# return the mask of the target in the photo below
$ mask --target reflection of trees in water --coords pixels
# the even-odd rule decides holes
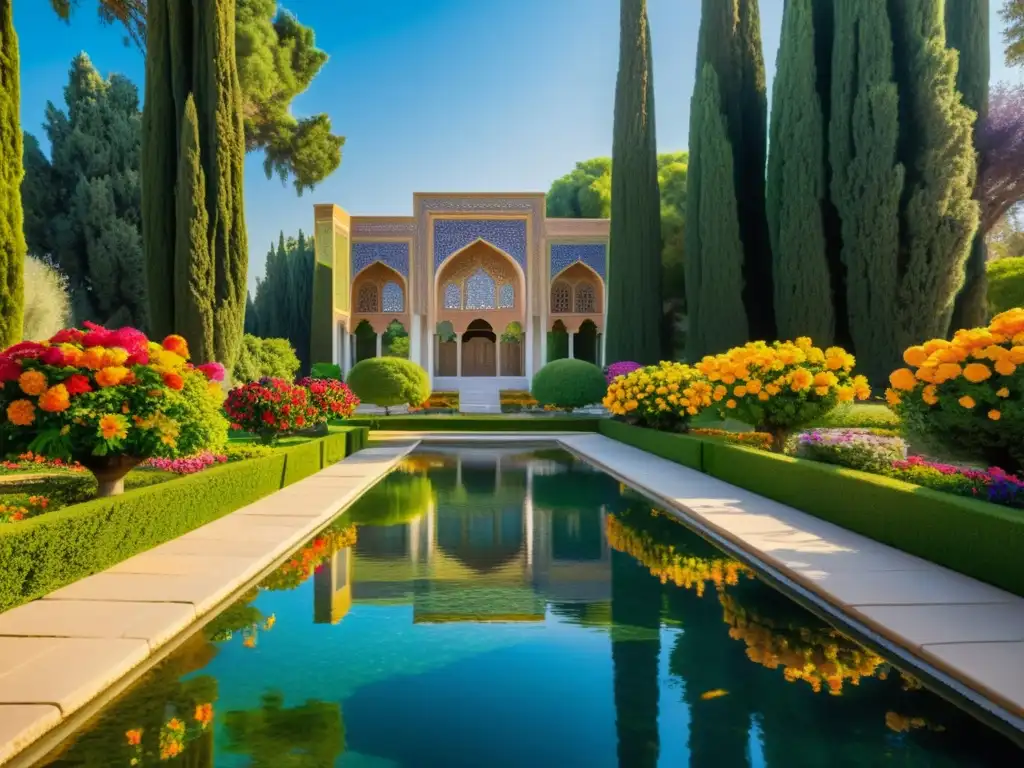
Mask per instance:
[[[259,588],[272,591],[285,591],[298,588],[329,558],[342,549],[355,546],[357,539],[357,527],[351,524],[346,515],[339,519],[296,553],[260,583]]]
[[[426,513],[433,498],[433,488],[431,480],[425,476],[411,473],[392,473],[365,492],[340,519],[346,524],[385,526],[396,526],[413,521]]]
[[[225,728],[227,739],[225,750],[228,754],[249,756],[251,768],[324,768],[332,766],[345,749],[345,730],[340,707],[337,703],[309,700],[299,706],[285,708],[283,694],[271,692],[262,696],[260,708],[228,712],[225,716]]]

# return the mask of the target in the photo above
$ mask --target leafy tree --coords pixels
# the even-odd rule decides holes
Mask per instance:
[[[1005,258],[1014,258],[1024,256],[1024,224],[1021,220],[1021,208],[1019,204],[1009,210],[997,224],[987,233],[987,250],[990,262]]]
[[[64,94],[64,111],[48,102],[44,129],[51,146],[50,159],[41,152],[39,142],[29,134],[25,140],[25,176],[21,196],[26,211],[25,230],[29,253],[53,260],[68,278],[75,322],[88,320],[113,326],[148,327],[147,299],[140,227],[140,186],[141,118],[137,88],[123,76],[102,77],[84,52],[73,60]]]
[[[213,308],[208,318],[212,328],[190,338],[194,357],[201,362],[213,359],[232,369],[238,355],[243,332],[248,262],[242,180],[245,149],[239,80],[236,66],[234,30],[235,0],[213,0],[188,5],[170,0],[149,0],[148,12],[145,109],[143,116],[143,162],[142,217],[146,266],[148,271],[151,332],[158,338],[192,322],[186,315],[193,307],[179,302],[183,289],[178,283],[189,271],[177,263],[188,251],[178,243],[184,238],[192,242],[192,228],[201,217],[194,209],[205,208],[210,269],[213,279],[203,288]],[[198,157],[205,183],[202,197],[196,185],[175,186],[182,164],[190,160],[181,154],[181,127],[186,121],[186,102],[193,97],[198,117]],[[167,193],[174,188],[176,204],[170,205]],[[204,340],[212,336],[213,348],[203,348]]]
[[[24,270],[25,279],[24,290],[24,314],[22,338],[36,340],[49,338],[63,328],[67,327],[71,319],[71,310],[66,277],[53,265],[43,260],[27,255]]]
[[[316,47],[313,29],[300,24],[292,14],[278,9],[276,0],[236,0],[235,33],[238,76],[242,92],[246,151],[264,151],[264,166],[268,179],[277,174],[284,182],[291,178],[298,193],[311,189],[339,167],[344,138],[331,133],[331,120],[325,113],[297,120],[289,109],[296,96],[306,91],[327,60],[327,54]],[[105,22],[123,25],[130,41],[143,48],[147,35],[146,24],[149,0],[98,0],[99,17]],[[61,19],[69,20],[78,0],[49,0]]]
[[[1000,15],[1005,24],[1003,35],[1005,47],[1005,59],[1007,64],[1011,66],[1019,66],[1024,64],[1024,0],[1004,0]]]
[[[988,266],[988,275],[987,296],[989,312],[994,315],[1012,308],[1024,306],[1024,257],[1010,257],[991,262]]]
[[[20,123],[20,82],[18,41],[13,24],[12,0],[0,0],[0,347],[6,347],[20,340],[23,322],[23,273],[26,248],[23,232],[23,216],[20,192],[24,171],[23,166],[22,133]]]
[[[611,211],[611,159],[602,157],[579,162],[570,173],[553,182],[546,199],[547,216],[553,218],[609,218]]]
[[[267,377],[283,379],[290,382],[294,380],[299,369],[299,360],[287,339],[275,338],[261,338],[244,334],[240,353],[232,371],[232,378],[237,383],[247,383]]]

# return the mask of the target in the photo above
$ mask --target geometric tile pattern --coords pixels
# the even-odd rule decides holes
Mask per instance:
[[[404,312],[404,297],[402,288],[396,282],[390,281],[383,286],[382,295],[383,312],[388,313],[400,313]]]
[[[435,269],[439,267],[445,259],[478,239],[482,239],[509,254],[525,272],[527,264],[526,231],[526,221],[522,219],[511,220],[505,219],[434,219],[434,247]]]
[[[353,276],[365,268],[378,261],[395,270],[404,277],[408,279],[409,275],[409,242],[357,242],[352,245]]]
[[[515,305],[514,296],[515,298],[515,292],[514,287],[510,284],[505,284],[501,286],[499,294],[499,309],[512,309]]]
[[[582,244],[555,243],[551,245],[551,277],[555,276],[576,262],[580,262],[590,267],[604,280],[606,279],[607,248],[605,244],[598,243]]]
[[[466,280],[466,288],[465,309],[469,310],[488,309],[495,309],[496,285],[494,279],[482,269],[478,270]]]

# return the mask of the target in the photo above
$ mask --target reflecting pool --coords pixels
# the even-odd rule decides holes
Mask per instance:
[[[1024,752],[754,578],[752,573],[607,476],[557,450],[520,449],[424,449],[412,455],[346,513],[204,628],[39,765],[302,768],[553,766],[839,768],[849,766],[1021,766]]]

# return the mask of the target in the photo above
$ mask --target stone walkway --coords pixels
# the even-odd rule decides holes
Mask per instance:
[[[870,639],[880,639],[892,661],[929,675],[1017,730],[1024,741],[1024,598],[1020,597],[890,547],[794,509],[600,435],[559,436],[561,444],[634,487],[665,501],[664,506],[742,557],[752,558],[772,577],[806,595],[841,625],[845,623]]]
[[[103,572],[80,580],[41,599],[0,614],[0,765],[7,761],[138,667],[168,642],[189,630],[199,619],[217,609],[240,589],[330,521],[339,510],[356,499],[416,445],[408,439],[384,446],[365,449],[320,472],[192,532],[133,557]]]

